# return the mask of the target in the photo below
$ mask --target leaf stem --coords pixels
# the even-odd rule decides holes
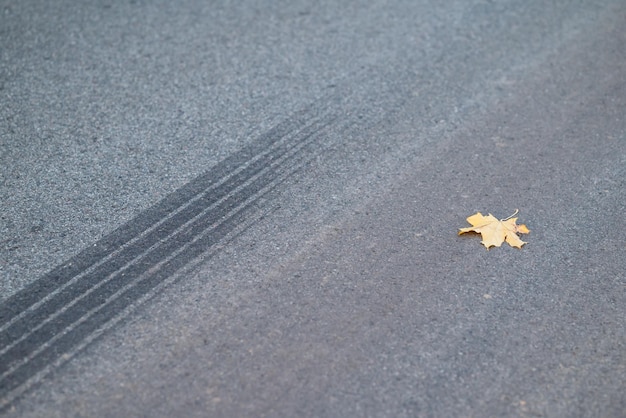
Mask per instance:
[[[500,220],[502,221],[502,222],[512,218],[513,217],[519,212],[519,209],[516,209],[514,213],[508,217]]]

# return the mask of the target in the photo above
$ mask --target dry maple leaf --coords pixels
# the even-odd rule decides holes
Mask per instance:
[[[526,234],[531,231],[524,225],[516,225],[517,218],[512,217],[518,213],[517,209],[514,214],[507,218],[499,220],[492,215],[484,216],[479,212],[467,218],[467,220],[473,227],[460,228],[458,235],[468,232],[473,232],[480,233],[482,237],[481,243],[488,249],[492,246],[499,247],[505,241],[510,245],[514,247],[520,248],[526,243],[519,238],[518,233]]]

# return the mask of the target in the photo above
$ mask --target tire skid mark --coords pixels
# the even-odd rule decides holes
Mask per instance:
[[[305,152],[334,121],[336,117],[327,111],[317,115],[310,111],[303,111],[268,132],[252,145],[230,157],[214,169],[194,180],[139,216],[7,300],[0,310],[0,409],[5,407],[28,386],[31,379],[65,358],[84,341],[194,259],[204,254],[231,233],[257,210],[258,199],[301,169],[315,152]]]

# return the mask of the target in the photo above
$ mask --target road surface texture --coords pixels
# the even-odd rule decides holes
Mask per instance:
[[[626,410],[626,5],[623,1],[460,0],[456,1],[277,1],[205,2],[25,0],[0,5],[0,414],[29,417],[109,416],[322,417],[625,417]],[[505,246],[487,251],[476,235],[456,233],[477,210],[503,219],[516,211],[531,231],[522,250]]]

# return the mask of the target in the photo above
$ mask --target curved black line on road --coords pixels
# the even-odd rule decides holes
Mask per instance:
[[[252,144],[236,153],[74,257],[51,271],[5,301],[0,308],[0,411],[11,402],[10,396],[34,376],[77,347],[87,338],[191,261],[204,253],[231,233],[249,217],[251,212],[259,209],[258,197],[282,181],[301,165],[303,149],[316,141],[322,130],[332,123],[334,117],[308,108],[272,129]]]

